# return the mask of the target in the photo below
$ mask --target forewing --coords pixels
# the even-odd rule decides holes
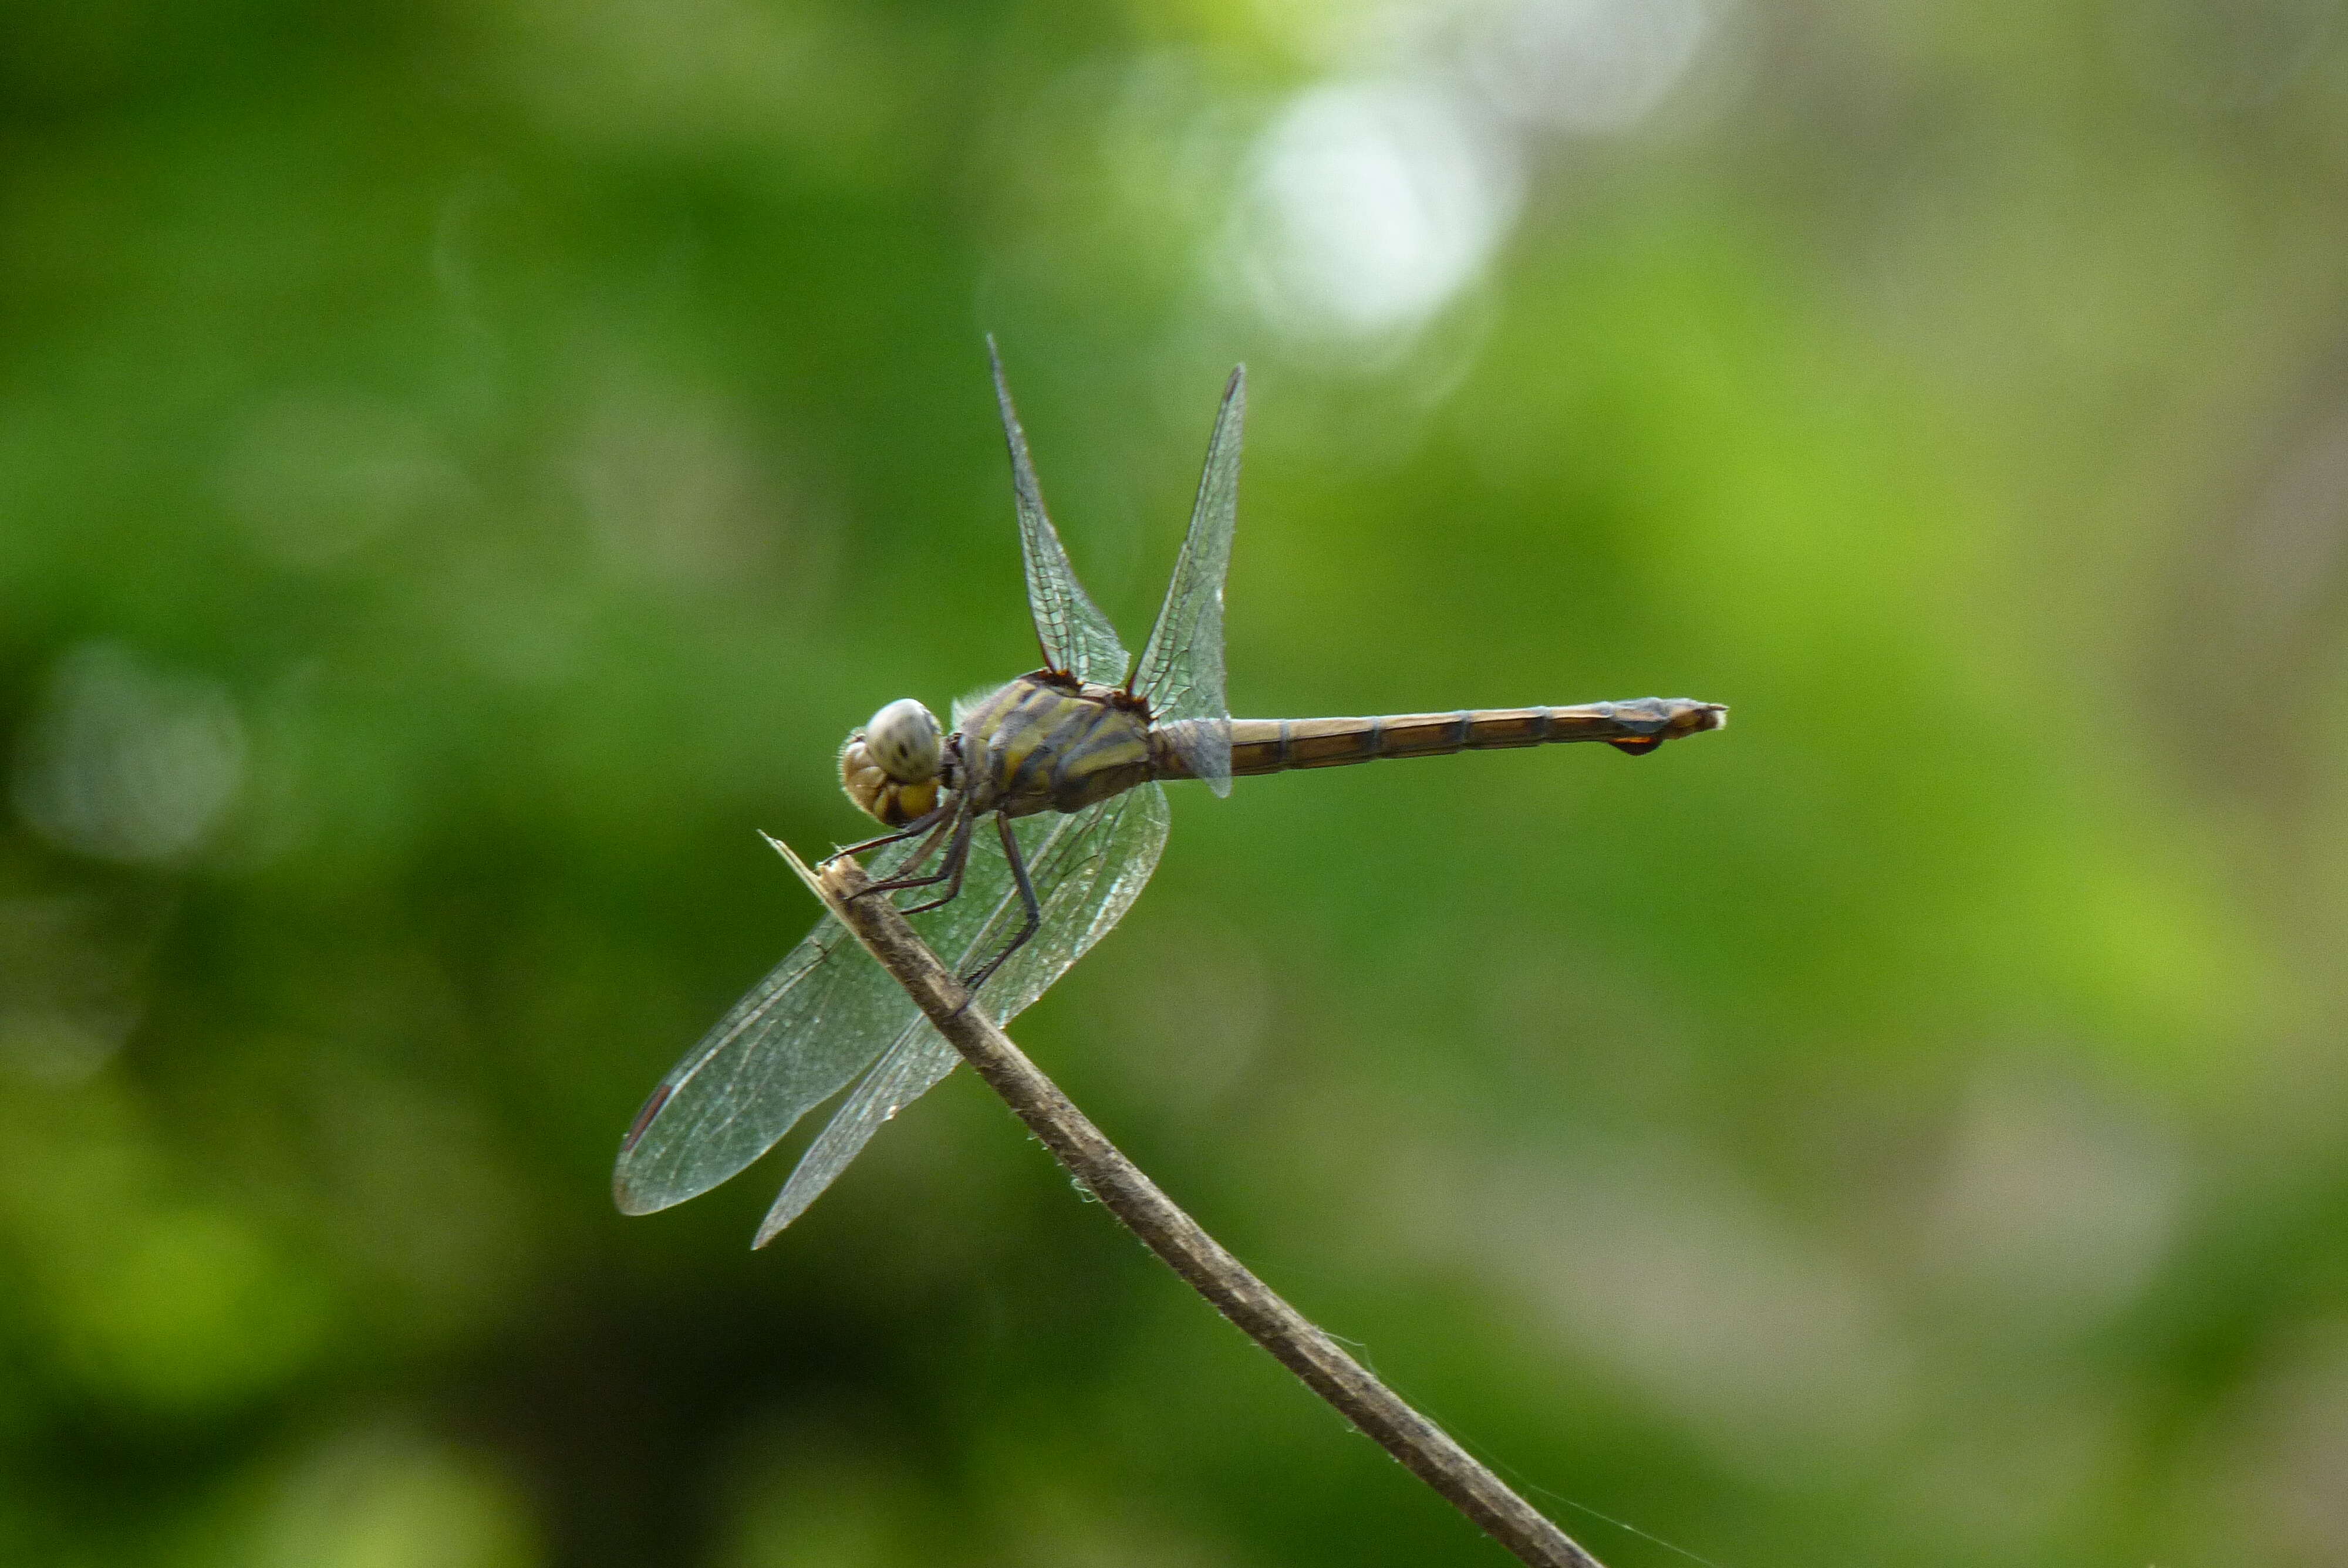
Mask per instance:
[[[1045,509],[1038,482],[992,335],[987,340],[998,402],[1010,454],[1029,603],[1045,665],[1101,685],[1122,683],[1131,662],[1109,621],[1086,596]]]
[[[1215,424],[1191,520],[1163,606],[1137,669],[1132,689],[1146,700],[1158,722],[1194,721],[1169,733],[1194,776],[1205,780],[1219,796],[1231,790],[1229,716],[1225,683],[1222,596],[1235,527],[1245,395],[1245,373],[1242,365],[1232,373]]]
[[[839,923],[829,916],[685,1056],[655,1090],[624,1143],[613,1176],[615,1202],[628,1214],[654,1212],[699,1194],[736,1173],[770,1149],[807,1111],[837,1092],[920,1017],[917,1007]],[[870,869],[876,879],[891,874],[911,856],[917,840],[876,853]]]
[[[1082,814],[1031,817],[1014,825],[1042,910],[1042,927],[981,989],[981,1000],[996,1021],[1007,1022],[1038,997],[1122,917],[1150,876],[1167,839],[1169,815],[1163,789],[1153,783],[1132,789]],[[960,1056],[923,1019],[916,1016],[809,1147],[765,1220],[754,1245],[762,1245],[804,1212],[884,1123],[952,1071]],[[963,896],[941,914],[972,904],[974,920],[956,926],[952,944],[935,927],[924,933],[935,951],[959,973],[968,973],[1011,939],[1025,921],[1017,895],[998,845],[990,835],[974,848]]]

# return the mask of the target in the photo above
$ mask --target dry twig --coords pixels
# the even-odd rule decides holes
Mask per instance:
[[[932,1023],[1066,1167],[1122,1223],[1223,1314],[1355,1425],[1526,1563],[1544,1568],[1601,1568],[1592,1557],[1434,1424],[1383,1385],[1332,1339],[1260,1281],[1128,1160],[983,1012],[885,897],[855,897],[869,880],[853,860],[840,858],[818,876],[779,840],[768,841],[920,1006]]]

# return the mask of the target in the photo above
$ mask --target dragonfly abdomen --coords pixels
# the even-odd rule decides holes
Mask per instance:
[[[1603,741],[1635,753],[1645,753],[1668,740],[1724,726],[1726,710],[1724,706],[1684,699],[1648,699],[1570,707],[1466,710],[1452,712],[1288,720],[1231,720],[1231,774],[1249,775],[1398,758],[1586,741]],[[1188,776],[1172,746],[1153,747],[1161,764],[1161,776]]]

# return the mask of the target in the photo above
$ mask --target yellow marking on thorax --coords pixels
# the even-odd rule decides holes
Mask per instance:
[[[1024,678],[996,693],[966,718],[963,747],[966,764],[973,768],[978,805],[1022,816],[1046,810],[1076,811],[1151,777],[1146,717],[1131,707],[1118,704],[1105,689],[1074,692]]]

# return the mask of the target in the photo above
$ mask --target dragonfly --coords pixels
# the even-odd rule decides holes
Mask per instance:
[[[889,832],[837,853],[869,856],[870,895],[892,897],[995,1020],[1007,1022],[1035,999],[1124,917],[1159,862],[1170,825],[1165,782],[1193,779],[1227,796],[1233,777],[1457,752],[1596,740],[1634,755],[1725,724],[1725,706],[1682,698],[1352,718],[1232,720],[1226,708],[1222,597],[1235,525],[1246,381],[1243,365],[1231,374],[1213,427],[1193,511],[1162,608],[1137,661],[1082,587],[1050,519],[998,354],[989,339],[995,390],[1008,448],[1028,601],[1044,665],[952,712],[950,731],[915,699],[893,701],[849,738],[839,756],[844,792]],[[656,1212],[707,1191],[766,1154],[811,1109],[850,1090],[789,1175],[752,1244],[762,1246],[808,1209],[888,1120],[950,1073],[960,1058],[896,982],[829,916],[683,1058],[654,1091],[624,1135],[613,1180],[617,1206],[630,1214]]]

